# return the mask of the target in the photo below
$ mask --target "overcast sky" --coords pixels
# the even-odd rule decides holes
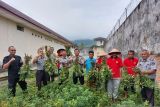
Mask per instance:
[[[126,6],[129,4],[130,0],[1,0],[3,1],[15,8],[19,10],[29,16],[35,20],[48,27],[70,40],[78,39],[82,39],[100,37],[107,37],[107,36],[115,24],[116,22],[123,12]]]

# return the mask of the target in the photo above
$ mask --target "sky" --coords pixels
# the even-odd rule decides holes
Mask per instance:
[[[60,34],[66,38],[70,40],[83,39],[91,39],[97,37],[102,37],[106,38],[121,15],[124,11],[126,6],[129,4],[130,0],[2,0],[11,6],[17,9],[23,13],[29,16],[35,20],[46,26],[56,32]]]

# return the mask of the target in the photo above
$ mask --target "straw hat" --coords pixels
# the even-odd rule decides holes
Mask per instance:
[[[109,56],[110,55],[114,53],[121,54],[121,52],[117,49],[113,49],[109,52]]]
[[[100,51],[97,56],[106,56],[108,54],[104,51]]]

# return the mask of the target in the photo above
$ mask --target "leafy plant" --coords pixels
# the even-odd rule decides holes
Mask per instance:
[[[138,87],[142,87],[140,88],[144,87],[148,87],[153,88],[154,86],[154,82],[145,75],[142,75],[142,71],[138,68],[137,67],[133,69],[137,75],[135,79],[136,79],[136,84],[140,86]]]
[[[51,54],[48,48],[48,46],[45,46],[45,52],[47,59],[45,62],[45,66],[44,64],[45,68],[45,71],[49,73],[50,74],[57,70],[56,62],[53,62],[52,58],[51,60]]]
[[[67,56],[71,56],[72,54],[71,50],[70,49],[71,47],[70,46],[66,46],[65,48],[67,53]]]
[[[20,80],[23,81],[26,79],[29,74],[31,70],[31,67],[29,63],[31,61],[32,57],[26,54],[25,53],[24,61],[24,65],[21,67],[20,72]]]
[[[95,66],[95,62],[92,61],[91,64],[92,65],[91,69],[88,74],[87,77],[87,85],[91,88],[96,88],[97,89],[101,87],[102,80],[101,75],[101,73],[97,71],[96,72]]]
[[[121,87],[130,87],[134,85],[135,77],[131,75],[130,76],[124,67],[122,71],[122,76]]]
[[[102,66],[100,71],[102,74],[102,76],[104,84],[106,84],[107,83],[110,78],[111,80],[112,74],[112,73],[107,64],[106,63],[105,59],[102,63]]]
[[[22,93],[21,89],[18,86],[16,94],[17,93],[15,97],[8,97],[8,95],[6,91],[7,86],[4,86],[0,88],[0,107],[107,107],[105,106],[114,107],[131,107],[135,106],[140,107],[149,107],[148,102],[143,102],[139,90],[134,94],[129,93],[129,95],[127,99],[123,99],[123,98],[124,97],[120,96],[119,97],[120,100],[114,103],[111,102],[111,99],[109,99],[105,90],[93,90],[92,88],[85,85],[74,85],[72,82],[72,78],[69,78],[70,77],[72,77],[70,73],[68,80],[65,84],[63,84],[59,85],[59,81],[55,81],[49,84],[43,88],[38,92],[36,91],[37,89],[35,85],[35,78],[31,77],[31,76],[25,80],[28,82],[28,93],[26,94]],[[160,90],[157,86],[155,89],[155,106],[160,106]],[[73,66],[72,68],[68,69],[69,71],[70,72],[73,72]],[[85,79],[89,79],[85,75]],[[122,92],[125,90],[119,90]],[[96,73],[98,73],[97,70]],[[91,69],[94,70],[96,69]],[[138,85],[137,83],[136,86]]]
[[[79,63],[79,58],[76,58],[74,62],[73,60],[73,74],[74,72],[76,76],[82,76],[83,74],[83,69],[81,65]]]
[[[63,82],[68,79],[69,75],[69,68],[68,67],[64,67],[64,65],[61,69],[60,76],[59,75],[60,82]]]

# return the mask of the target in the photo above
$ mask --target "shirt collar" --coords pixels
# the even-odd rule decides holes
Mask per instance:
[[[134,56],[133,58],[127,58],[130,60],[134,60]]]
[[[145,59],[141,59],[142,62],[147,62],[149,58]]]

